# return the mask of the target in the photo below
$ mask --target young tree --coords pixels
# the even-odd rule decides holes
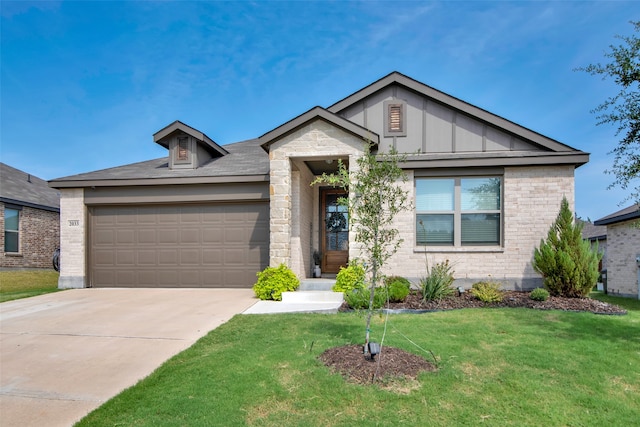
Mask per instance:
[[[582,223],[574,222],[574,217],[569,207],[567,199],[563,198],[560,211],[549,231],[546,242],[541,239],[540,248],[535,248],[533,266],[536,271],[542,274],[545,288],[554,296],[575,297],[583,297],[588,295],[597,281],[598,273],[598,265],[602,256],[597,249],[592,249],[590,243],[582,238]]]
[[[614,124],[618,126],[616,135],[625,135],[613,151],[614,157],[613,169],[606,172],[614,174],[616,178],[609,188],[619,186],[625,190],[630,186],[631,193],[630,197],[640,202],[640,185],[634,185],[635,180],[640,178],[640,39],[636,33],[627,37],[618,35],[615,37],[626,43],[616,46],[610,44],[610,51],[603,54],[612,61],[604,65],[598,63],[577,69],[595,75],[601,75],[603,79],[610,77],[620,88],[618,94],[610,97],[592,111],[597,114],[598,124]],[[640,21],[631,21],[635,31],[640,33]]]
[[[371,144],[367,143],[365,152],[357,161],[358,169],[351,175],[344,163],[339,162],[337,172],[333,174],[324,174],[312,183],[323,183],[349,190],[349,198],[341,198],[338,202],[348,207],[351,228],[355,231],[355,241],[360,244],[364,263],[370,279],[369,288],[370,292],[369,307],[366,324],[365,353],[368,348],[370,323],[372,315],[375,290],[381,278],[380,270],[392,255],[396,253],[402,241],[399,237],[399,233],[393,222],[394,217],[402,211],[410,208],[408,192],[402,189],[400,182],[406,182],[407,177],[398,164],[406,158],[398,154],[396,150],[392,150],[387,154],[376,155],[371,152]]]

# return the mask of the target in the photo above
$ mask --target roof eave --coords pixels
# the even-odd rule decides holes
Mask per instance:
[[[594,221],[594,225],[609,225],[617,223],[623,222],[640,218],[640,207],[638,210],[629,213],[608,218],[604,218],[599,220]]]
[[[269,182],[269,174],[257,174],[253,175],[241,175],[211,176],[187,177],[147,178],[109,179],[77,180],[55,180],[49,181],[50,187],[58,189],[73,188],[108,187],[135,186],[168,185],[207,184],[234,183],[263,182]]]

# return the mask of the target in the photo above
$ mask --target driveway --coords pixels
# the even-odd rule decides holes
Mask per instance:
[[[112,397],[151,373],[166,360],[190,346],[202,336],[257,302],[251,289],[108,289],[76,289],[0,304],[0,423],[4,426],[69,426]]]

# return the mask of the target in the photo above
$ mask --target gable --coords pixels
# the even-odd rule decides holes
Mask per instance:
[[[535,157],[537,162],[560,163],[585,164],[588,160],[588,154],[537,133],[416,81],[399,73],[394,72],[331,106],[328,110],[380,135],[379,150],[386,151],[393,147],[402,153],[419,154],[410,156],[415,160],[421,156],[424,161],[431,155],[438,155],[440,162],[445,155],[468,156],[479,158],[520,158]],[[392,120],[390,106],[398,106],[402,111],[401,132],[388,132],[388,126]]]

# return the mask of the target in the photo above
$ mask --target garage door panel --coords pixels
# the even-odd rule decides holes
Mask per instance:
[[[179,253],[178,249],[160,249],[158,251],[159,263],[161,266],[178,265],[179,261],[178,255]]]
[[[268,203],[213,203],[187,206],[149,205],[130,207],[99,206],[91,208],[89,265],[92,286],[152,287],[250,287],[256,282],[256,272],[268,266],[269,214]]]
[[[155,266],[159,263],[157,259],[158,255],[156,251],[152,250],[138,249],[137,252],[137,264],[145,266]]]
[[[137,236],[137,244],[146,244],[151,245],[157,243],[157,234],[155,229],[147,229],[141,228],[143,229],[138,229]]]
[[[158,244],[173,244],[177,245],[179,241],[178,240],[178,230],[174,229],[163,229],[158,231]]]
[[[119,245],[134,244],[136,240],[136,233],[135,229],[119,229],[116,233],[116,243]]]

